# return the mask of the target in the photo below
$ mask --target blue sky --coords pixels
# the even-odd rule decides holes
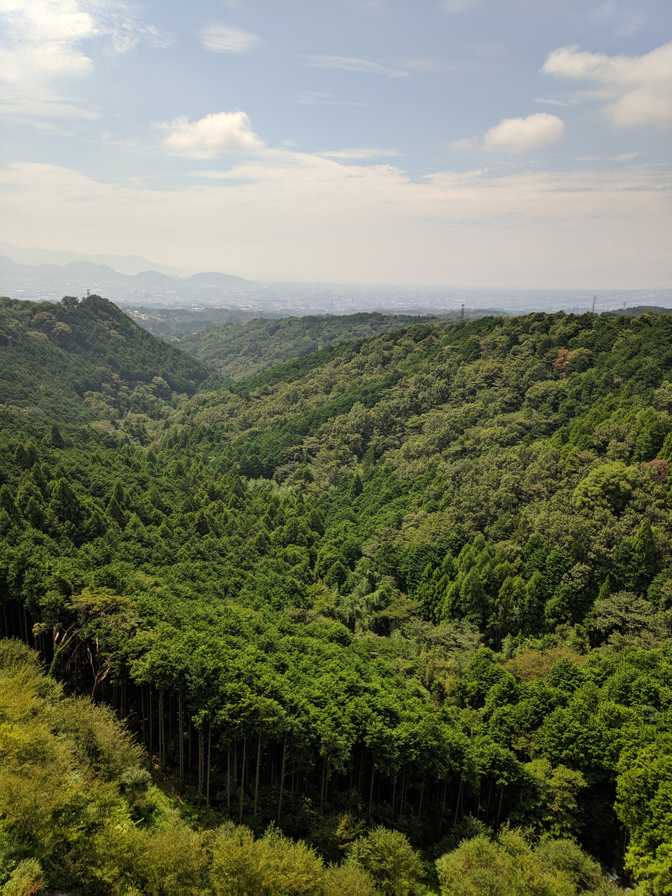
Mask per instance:
[[[672,4],[667,0],[249,0],[126,3],[122,0],[0,0],[0,242],[74,253],[140,254],[184,270],[217,269],[256,278],[421,283],[479,287],[670,287],[672,278]]]

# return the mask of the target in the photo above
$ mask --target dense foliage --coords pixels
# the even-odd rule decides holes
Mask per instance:
[[[107,300],[92,295],[80,301],[72,297],[59,303],[37,303],[0,299],[0,350],[3,356],[0,371],[0,403],[5,427],[10,420],[19,428],[31,423],[40,424],[47,418],[52,421],[97,420],[110,424],[131,412],[156,416],[161,413],[161,405],[175,393],[192,393],[206,378],[207,372],[199,363],[153,338]]]
[[[424,318],[364,312],[345,316],[313,316],[228,322],[224,325],[204,328],[179,339],[179,344],[185,351],[234,380],[238,380],[279,364],[327,349],[346,342],[368,338],[381,333],[398,330],[414,322],[421,322]]]
[[[402,834],[379,827],[343,843],[341,862],[327,865],[310,845],[291,841],[272,826],[257,840],[249,829],[228,822],[215,829],[190,826],[179,813],[179,805],[153,785],[141,750],[107,708],[93,705],[87,698],[65,698],[59,684],[40,673],[35,655],[18,641],[0,641],[0,892],[6,896],[36,896],[47,887],[64,887],[93,896],[112,894],[116,896],[179,894],[185,896],[391,896],[430,893],[426,883],[435,876]],[[438,861],[442,892],[472,892],[482,875],[492,874],[490,854],[506,856],[533,855],[522,870],[523,876],[543,880],[549,894],[611,893],[597,865],[570,842],[550,839],[532,853],[523,835],[507,830],[500,837],[501,846],[480,835]],[[469,852],[484,853],[489,863],[471,860],[465,874],[463,856]],[[530,880],[528,889],[515,892],[539,893],[537,880]],[[513,892],[502,882],[497,892]],[[509,876],[521,875],[519,869],[511,870]]]
[[[29,398],[43,417],[11,415],[0,440],[0,589],[3,633],[34,643],[52,672],[75,690],[111,704],[143,742],[159,769],[192,804],[262,831],[273,821],[288,835],[303,837],[329,861],[356,861],[385,893],[413,893],[428,885],[448,893],[540,893],[607,892],[597,866],[579,852],[575,842],[655,896],[672,894],[672,687],[671,609],[672,318],[531,315],[456,324],[421,324],[283,364],[225,390],[174,381],[154,416],[118,403],[103,432],[98,416],[60,428],[39,386],[41,376],[66,395],[69,367],[45,360]],[[155,341],[142,374],[192,363]],[[399,832],[433,858],[453,848],[433,878]],[[12,344],[14,366],[33,363],[28,333]],[[283,893],[256,882],[249,893]],[[131,342],[123,368],[131,370]]]

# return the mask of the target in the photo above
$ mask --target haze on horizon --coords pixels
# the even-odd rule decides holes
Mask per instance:
[[[440,0],[343,0],[286,0],[281,9],[271,0],[207,0],[194,4],[148,0],[0,0],[0,244],[41,250],[55,257],[144,256],[173,271],[217,270],[256,280],[447,285],[464,288],[664,289],[672,286],[672,9],[668,0]]]

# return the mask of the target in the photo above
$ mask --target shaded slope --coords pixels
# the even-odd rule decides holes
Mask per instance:
[[[303,357],[344,342],[366,339],[384,332],[394,331],[427,319],[405,315],[389,315],[377,313],[361,313],[341,316],[312,316],[285,318],[277,320],[264,319],[229,323],[183,337],[179,343],[183,349],[210,366],[236,380],[252,375],[270,367]]]
[[[147,402],[151,404],[152,393],[159,401],[169,400],[171,393],[192,394],[208,374],[198,362],[150,335],[131,320],[112,303],[98,296],[90,296],[83,300],[65,299],[59,303],[0,300],[0,403],[25,415],[62,421],[102,419],[125,413],[134,408],[133,392],[148,390]]]

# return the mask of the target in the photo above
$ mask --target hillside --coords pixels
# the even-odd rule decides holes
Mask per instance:
[[[134,306],[124,305],[123,310],[133,320],[153,335],[169,341],[176,342],[182,337],[205,331],[223,324],[253,319],[255,316],[253,312],[232,308],[182,308],[178,307],[157,308],[149,306]],[[197,346],[199,340],[195,340]]]
[[[361,340],[383,333],[401,329],[415,322],[422,322],[428,319],[406,315],[388,315],[377,313],[360,313],[343,316],[313,316],[267,319],[228,323],[221,326],[208,328],[181,338],[178,343],[181,348],[210,367],[235,380],[243,379],[269,367],[306,356],[345,342]]]
[[[570,840],[652,896],[669,896],[672,774],[672,503],[672,317],[534,315],[445,325],[426,321],[287,361],[223,389],[204,382],[191,397],[167,400],[152,427],[126,431],[123,445],[71,423],[66,439],[53,439],[46,419],[14,413],[0,433],[0,590],[2,635],[26,639],[70,688],[111,704],[151,754],[158,774],[196,814],[247,823],[260,833],[272,822],[310,843],[329,862],[355,856],[383,893],[531,893],[570,894],[609,887]],[[42,368],[30,353],[12,355],[21,380],[39,397],[56,371],[50,346]],[[143,378],[161,361],[203,375],[201,367],[144,333]],[[65,371],[87,368],[96,350],[71,342],[56,345]],[[378,827],[399,830],[423,853],[403,871],[391,862],[402,848]],[[106,367],[130,379],[140,360],[113,351],[114,336],[104,336]],[[98,300],[85,305],[88,334],[106,328],[117,312]],[[87,396],[72,388],[66,399],[71,421],[90,421]],[[581,882],[552,881],[558,861],[566,872],[582,866]],[[322,884],[286,892],[324,895]],[[494,867],[502,889],[482,883]],[[110,876],[124,858],[110,859]]]
[[[152,784],[145,755],[107,708],[94,706],[86,699],[66,698],[57,683],[40,673],[35,654],[15,641],[0,641],[0,811],[4,823],[0,850],[0,891],[7,896],[37,896],[47,885],[74,888],[91,896],[104,893],[151,896],[258,896],[263,893],[326,896],[382,896],[370,872],[380,877],[381,861],[386,862],[382,882],[417,892],[424,878],[434,875],[402,835],[380,829],[354,840],[343,863],[327,865],[309,845],[292,842],[273,829],[257,840],[250,829],[226,823],[215,830],[193,828],[180,816],[177,801],[168,799]],[[544,849],[534,848],[521,833],[509,832],[479,858],[484,844],[475,838],[439,860],[436,870],[447,893],[471,875],[475,884],[495,856],[513,879],[516,856],[524,855],[529,866],[528,886],[521,896],[532,896],[540,885],[552,885],[567,896],[583,892],[603,896],[618,896],[619,890],[604,879],[598,865],[565,840],[551,841]]]
[[[177,394],[191,395],[208,374],[199,363],[176,349],[153,338],[108,301],[96,295],[81,300],[65,299],[59,303],[37,303],[0,299],[0,400],[4,413],[25,418],[45,418],[60,423],[86,420],[108,422],[111,426],[132,412],[151,417],[162,415],[162,406]]]

